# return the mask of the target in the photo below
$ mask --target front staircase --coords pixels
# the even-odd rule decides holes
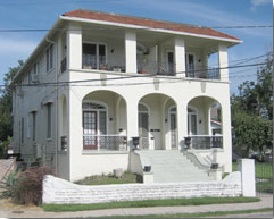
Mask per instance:
[[[168,151],[166,150],[159,150],[157,151],[152,150],[148,151],[134,151],[139,154],[143,166],[151,166],[151,171],[153,175],[153,183],[169,183],[192,182],[208,182],[216,180],[212,176],[208,176],[208,170],[201,169],[196,166],[188,159],[187,159],[185,155],[179,151],[175,150]]]

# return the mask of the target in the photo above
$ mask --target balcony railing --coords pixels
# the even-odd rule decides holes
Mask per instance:
[[[194,70],[187,70],[185,75],[187,76],[185,77],[192,78],[196,78],[213,79],[219,79],[219,70],[216,68],[208,68],[210,69]]]
[[[201,150],[207,150],[216,148],[223,149],[223,136],[219,136],[213,135],[215,136],[201,135],[195,135],[191,136],[187,136],[191,138],[190,148],[188,149]]]
[[[92,135],[84,134],[83,137],[83,149],[86,150],[108,151],[126,151],[127,149],[127,136],[121,135]]]

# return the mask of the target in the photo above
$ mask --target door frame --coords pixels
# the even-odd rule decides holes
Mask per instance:
[[[177,110],[176,106],[173,106],[168,109],[168,119],[169,117],[168,122],[169,120],[168,125],[168,130],[170,134],[170,139],[171,149],[173,150],[177,150],[178,148],[177,139],[178,141],[177,126],[178,123],[177,118]],[[172,133],[173,135],[172,130],[172,115],[175,115],[175,132],[174,130],[175,134],[175,147],[173,147],[172,140],[172,136],[173,138]],[[172,109],[175,109],[175,111],[172,111]]]

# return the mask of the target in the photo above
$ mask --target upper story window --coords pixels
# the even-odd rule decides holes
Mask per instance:
[[[100,69],[106,69],[107,60],[106,55],[106,46],[105,44],[93,43],[83,43],[83,68]]]
[[[36,62],[33,67],[33,74],[35,75],[39,75],[40,71],[40,63],[38,62]]]
[[[47,72],[51,70],[53,67],[53,45],[49,45],[51,46],[47,49],[46,54],[47,68]]]

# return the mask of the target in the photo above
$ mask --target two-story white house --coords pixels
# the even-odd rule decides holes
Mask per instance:
[[[224,172],[232,172],[231,122],[228,53],[228,49],[241,42],[238,38],[206,27],[194,26],[136,17],[124,16],[87,10],[74,10],[62,15],[33,52],[13,81],[16,88],[14,92],[13,101],[15,152],[20,153],[23,160],[34,160],[39,158],[43,164],[56,168],[57,176],[73,181],[86,176],[111,172],[117,168],[128,169],[133,148],[137,147],[141,151],[189,151],[206,160],[212,153],[212,148],[216,148],[215,162],[224,168]],[[221,133],[212,136],[210,108],[218,106],[221,113]],[[208,63],[211,54],[217,54],[218,68],[211,68]],[[132,141],[135,136],[139,142]]]

